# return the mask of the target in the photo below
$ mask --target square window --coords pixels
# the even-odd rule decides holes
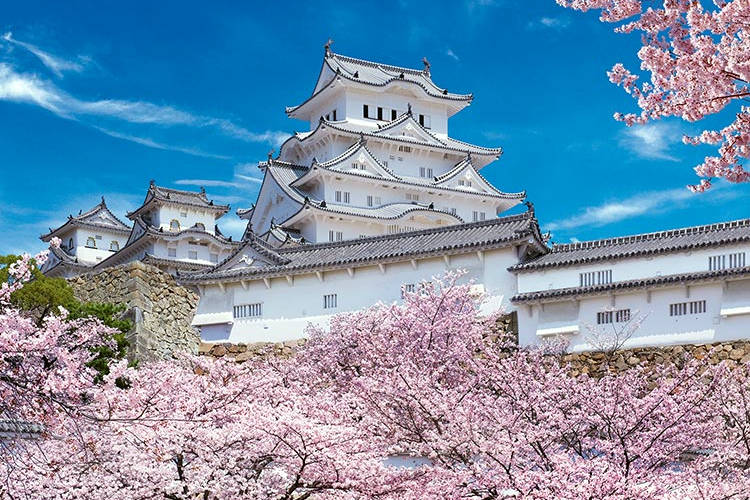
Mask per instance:
[[[198,256],[197,251],[189,251],[188,254],[189,259],[197,260],[198,258]]]
[[[219,257],[217,253],[211,253],[210,256],[210,261],[214,263],[218,263],[218,259]]]
[[[176,253],[176,248],[168,248],[168,256],[171,257],[176,257],[177,251]]]

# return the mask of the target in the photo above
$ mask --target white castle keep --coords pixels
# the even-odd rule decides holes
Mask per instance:
[[[178,275],[180,282],[198,289],[201,299],[193,322],[205,341],[253,342],[290,340],[303,336],[307,324],[326,325],[332,314],[402,300],[404,293],[418,293],[418,283],[454,269],[464,269],[474,292],[485,294],[484,312],[502,309],[517,316],[519,340],[523,346],[563,336],[575,350],[592,349],[594,333],[632,331],[628,346],[710,342],[750,337],[750,219],[675,230],[550,247],[540,229],[531,203],[523,214],[501,215],[524,200],[526,192],[506,193],[492,186],[479,172],[500,157],[502,150],[469,144],[448,136],[448,119],[471,103],[473,95],[452,93],[434,84],[426,58],[423,69],[408,69],[333,54],[328,43],[313,94],[301,104],[286,109],[287,116],[309,122],[309,131],[290,136],[277,154],[258,164],[264,176],[256,204],[236,214],[249,222],[240,242],[223,237],[215,223],[230,207],[212,203],[205,194],[159,187],[151,183],[144,203],[128,215],[132,228],[120,221],[102,203],[42,237],[59,236],[64,242],[43,269],[49,275],[69,276],[135,260],[145,261]]]

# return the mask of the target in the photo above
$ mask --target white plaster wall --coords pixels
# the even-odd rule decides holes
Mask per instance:
[[[251,220],[253,231],[257,234],[261,234],[268,230],[272,219],[275,223],[280,224],[298,211],[301,206],[298,202],[292,200],[279,186],[270,174],[266,173],[264,179],[256,204],[256,208],[252,214]]]
[[[156,257],[168,259],[174,259],[205,264],[215,264],[228,257],[232,250],[227,246],[222,246],[212,242],[207,242],[191,243],[193,236],[187,236],[176,241],[160,240],[156,242],[153,247],[153,253]],[[190,251],[197,251],[197,259],[190,258]],[[211,253],[218,254],[218,261],[211,261]],[[176,256],[169,256],[169,248],[174,248],[176,252]]]
[[[634,258],[599,262],[575,266],[555,267],[539,270],[518,272],[518,283],[519,293],[569,287],[580,286],[579,274],[583,272],[604,270],[611,269],[614,282],[646,277],[651,277],[709,270],[709,256],[747,251],[747,262],[750,263],[750,244],[745,243],[681,252],[677,252],[651,256],[642,256]]]
[[[330,314],[361,309],[381,301],[387,303],[401,300],[401,284],[414,283],[442,276],[448,269],[465,269],[469,272],[462,280],[467,281],[472,279],[484,285],[490,291],[507,299],[515,293],[512,275],[499,273],[496,266],[508,266],[516,261],[514,249],[499,249],[484,253],[482,260],[476,253],[452,256],[447,267],[443,257],[420,260],[415,270],[410,262],[385,265],[385,274],[376,266],[355,269],[354,275],[350,276],[346,270],[328,272],[324,273],[322,282],[315,274],[294,276],[292,285],[284,277],[270,279],[268,289],[262,280],[246,281],[245,285],[226,283],[223,292],[219,286],[203,286],[197,314],[232,312],[232,306],[259,302],[263,303],[263,318],[235,319],[227,338],[214,338],[221,329],[214,326],[205,329],[204,339],[213,341],[250,342],[290,340],[304,336],[304,329],[309,322],[325,325]],[[323,308],[323,294],[337,293],[338,307],[332,310]]]
[[[398,91],[386,91],[385,89],[369,92],[362,90],[346,89],[346,120],[356,126],[365,127],[376,129],[378,124],[383,125],[391,120],[391,110],[396,108],[398,116],[407,111],[409,102],[411,103],[413,115],[418,118],[419,114],[430,115],[431,131],[436,134],[448,135],[448,119],[446,106],[437,99],[426,96],[421,89],[413,85],[413,89]],[[369,105],[371,112],[371,116],[377,116],[377,107],[383,107],[383,121],[363,118],[363,104]]]
[[[656,289],[649,291],[637,291],[609,296],[599,296],[581,299],[578,303],[579,311],[575,321],[561,321],[553,315],[542,321],[544,308],[554,307],[554,303],[529,306],[519,306],[518,316],[519,324],[519,340],[522,345],[537,344],[547,338],[537,335],[537,329],[576,325],[581,333],[563,335],[570,343],[571,349],[575,351],[590,350],[591,327],[611,333],[622,330],[622,324],[596,326],[596,313],[609,309],[630,309],[633,316],[642,315],[646,317],[625,346],[630,347],[692,343],[705,343],[746,338],[750,335],[750,314],[722,318],[720,311],[728,305],[750,307],[750,293],[743,292],[750,289],[750,280],[730,281],[726,286],[719,283]],[[706,313],[670,317],[670,304],[706,299]],[[730,297],[726,289],[736,287],[739,291]]]
[[[110,245],[112,241],[117,241],[120,249],[125,246],[128,236],[125,234],[110,232],[105,229],[76,228],[62,238],[64,245],[68,245],[69,238],[73,236],[74,244],[73,252],[80,262],[88,264],[95,264],[107,258],[115,252],[110,250]],[[89,237],[93,237],[96,244],[96,248],[87,248],[86,244]],[[96,239],[97,235],[102,239]]]
[[[209,211],[194,209],[188,207],[162,206],[156,211],[152,220],[153,225],[166,231],[170,231],[170,224],[172,220],[177,220],[180,225],[180,230],[184,230],[193,226],[197,223],[202,223],[205,227],[206,233],[215,234],[215,214]]]

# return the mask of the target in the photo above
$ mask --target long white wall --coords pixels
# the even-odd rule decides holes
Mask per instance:
[[[690,286],[677,285],[673,287],[619,293],[609,296],[596,296],[560,302],[518,306],[519,342],[523,345],[532,345],[551,339],[562,338],[568,340],[573,351],[590,350],[596,345],[592,340],[599,332],[611,337],[627,330],[625,322],[597,325],[597,312],[629,309],[633,321],[642,321],[627,342],[626,347],[695,343],[705,343],[750,338],[750,279]],[[669,315],[671,304],[706,300],[705,312],[673,316]]]
[[[196,317],[196,323],[208,322],[201,327],[203,341],[253,342],[289,340],[304,337],[304,329],[309,323],[326,324],[331,314],[364,308],[379,302],[390,303],[401,300],[401,284],[414,283],[442,276],[448,269],[464,269],[469,272],[462,281],[474,280],[481,285],[492,299],[489,303],[495,308],[513,309],[508,299],[515,293],[515,277],[504,269],[517,262],[516,248],[506,248],[481,253],[469,253],[450,257],[447,265],[443,257],[417,260],[416,270],[410,261],[384,265],[384,272],[377,266],[356,268],[352,277],[347,270],[324,272],[322,282],[315,274],[295,275],[290,283],[285,277],[269,279],[267,287],[263,280],[246,281],[244,286],[240,283],[225,283],[223,289],[217,285],[201,287],[201,298]],[[234,305],[262,303],[262,314],[261,318],[231,319]],[[325,294],[337,294],[337,308],[324,309]]]

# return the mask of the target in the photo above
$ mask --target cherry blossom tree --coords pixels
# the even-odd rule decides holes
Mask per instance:
[[[703,191],[711,187],[712,179],[723,178],[731,182],[749,182],[750,178],[745,162],[750,155],[750,107],[744,104],[750,96],[750,23],[750,4],[745,0],[715,0],[710,8],[707,1],[691,0],[665,0],[650,2],[635,0],[556,0],[560,5],[582,11],[601,10],[601,21],[621,24],[614,30],[621,33],[641,32],[644,45],[638,52],[642,70],[650,73],[649,82],[639,83],[639,76],[617,63],[609,73],[609,79],[634,97],[641,109],[641,113],[615,114],[615,118],[630,125],[673,116],[692,122],[720,113],[732,121],[722,128],[707,130],[696,136],[683,138],[684,143],[717,145],[717,155],[707,157],[694,169],[701,178],[699,185],[689,186],[693,191]]]
[[[125,360],[113,361],[104,377],[87,365],[95,346],[111,333],[95,320],[68,320],[64,313],[48,318],[39,326],[8,304],[7,297],[28,278],[28,256],[11,269],[12,280],[0,288],[0,403],[4,416],[43,424],[44,431],[35,439],[0,439],[0,498],[166,499],[263,498],[290,499],[557,498],[741,498],[750,487],[750,368],[710,367],[695,361],[646,373],[638,368],[597,378],[570,377],[556,345],[527,350],[497,341],[496,316],[481,318],[479,304],[460,274],[422,284],[400,304],[379,304],[367,310],[335,316],[328,331],[312,330],[309,344],[292,360],[253,360],[242,364],[187,355],[174,360],[129,365]]]

